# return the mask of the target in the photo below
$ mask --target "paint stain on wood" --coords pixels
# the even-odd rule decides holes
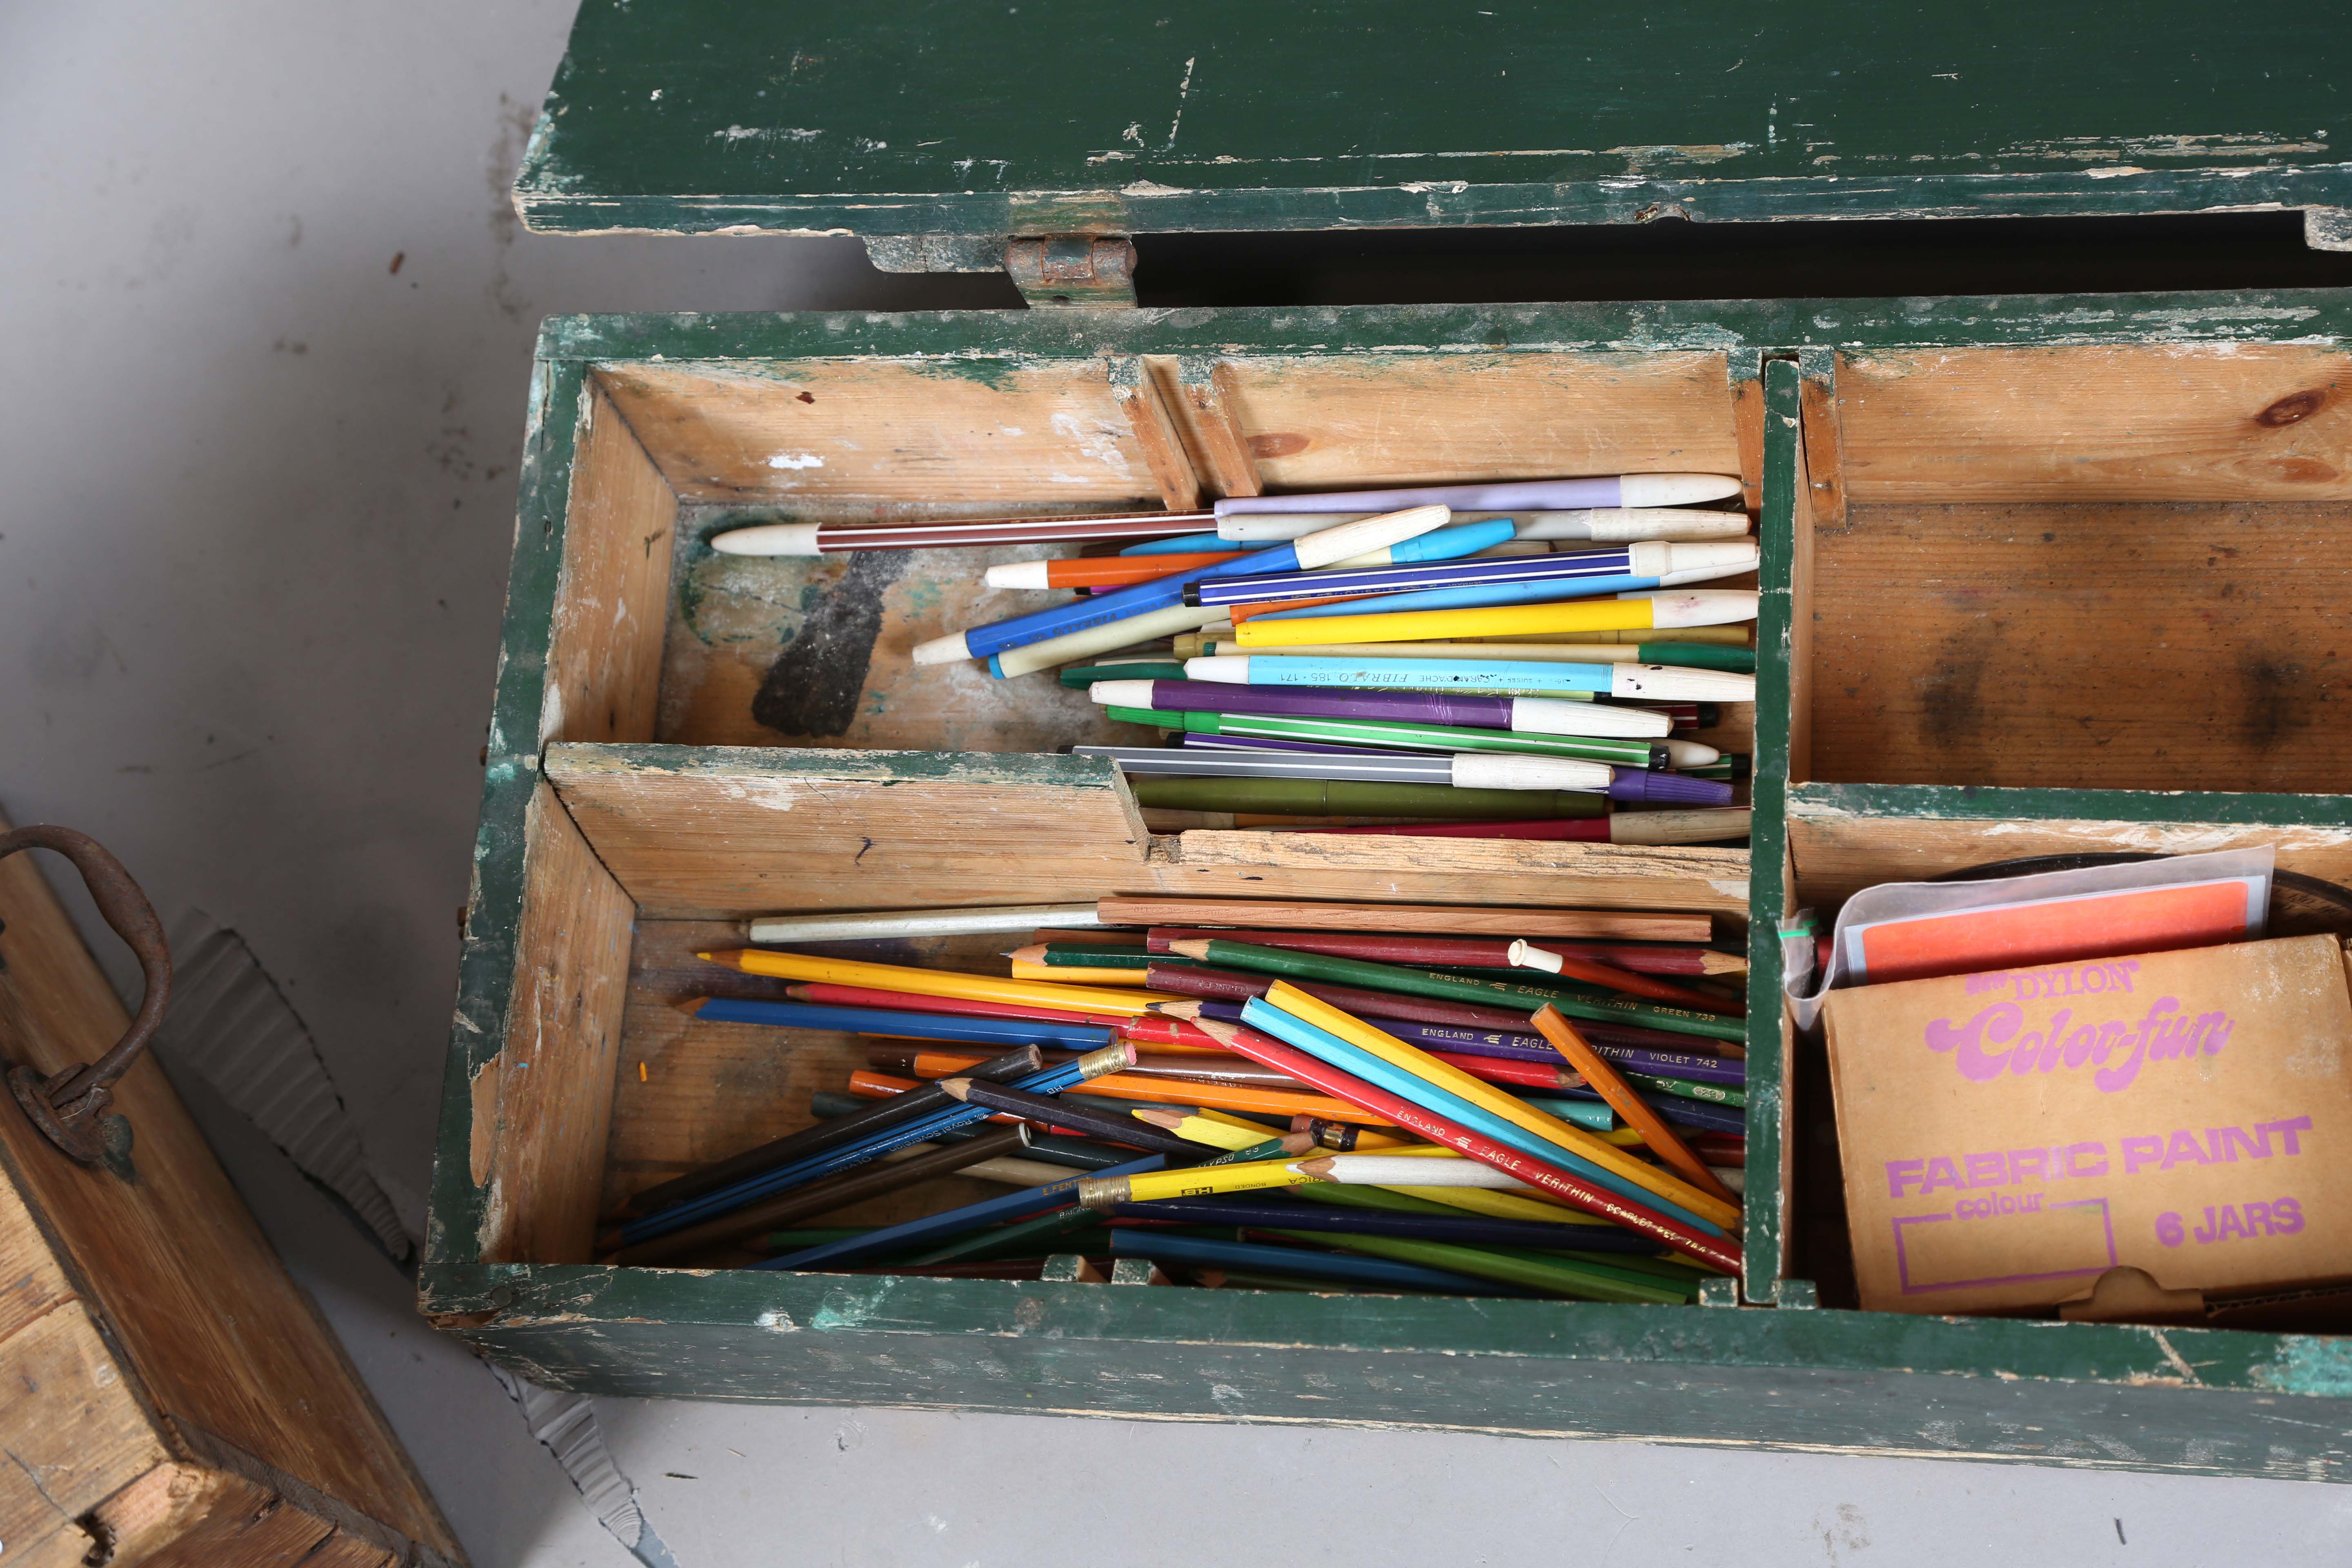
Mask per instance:
[[[829,593],[805,615],[798,635],[782,650],[751,702],[752,719],[763,726],[792,737],[842,735],[855,721],[882,622],[882,596],[906,568],[906,552],[861,550]]]

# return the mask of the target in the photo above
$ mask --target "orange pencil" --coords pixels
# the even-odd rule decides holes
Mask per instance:
[[[1252,552],[1235,552],[1056,559],[989,569],[988,581],[991,585],[1032,588],[1126,585],[1226,562]]]
[[[1548,1004],[1534,1013],[1532,1023],[1585,1079],[1664,1163],[1695,1185],[1723,1201],[1736,1205],[1739,1200],[1717,1179],[1709,1168],[1623,1079],[1614,1067],[1596,1053],[1570,1022]]]

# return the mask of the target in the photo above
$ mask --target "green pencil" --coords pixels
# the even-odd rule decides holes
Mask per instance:
[[[780,1254],[862,1236],[874,1227],[863,1226],[782,1229],[768,1233],[746,1243],[747,1249]]]
[[[1738,1042],[1746,1039],[1745,1020],[1611,996],[1564,994],[1550,986],[1461,977],[1431,971],[1220,940],[1172,942],[1171,951],[1217,967],[1243,969],[1290,978],[1447,1000],[1534,1010],[1548,1003],[1568,1016],[1591,1021],[1630,1023],[1673,1032]]]
[[[1549,755],[1646,769],[1663,765],[1664,750],[1653,741],[1545,734],[1524,731],[1360,720],[1265,714],[1231,714],[1106,706],[1102,712],[1111,720],[1192,733],[1305,741],[1365,746],[1445,752]]]
[[[1383,816],[1440,820],[1512,821],[1553,818],[1590,818],[1609,815],[1609,798],[1597,793],[1459,788],[1444,784],[1386,784],[1364,781],[1191,777],[1139,775],[1129,780],[1139,805],[1144,807],[1277,815]]]
[[[1588,1261],[1572,1261],[1542,1252],[1464,1247],[1450,1243],[1353,1234],[1284,1230],[1273,1232],[1292,1240],[1330,1246],[1591,1300],[1639,1304],[1685,1304],[1696,1298],[1696,1283],[1674,1284]]]

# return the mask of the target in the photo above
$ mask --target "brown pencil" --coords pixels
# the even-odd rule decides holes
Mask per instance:
[[[1543,936],[1605,941],[1654,941],[1705,943],[1712,939],[1711,917],[1702,914],[1576,910],[1292,902],[1266,900],[1129,897],[1112,897],[1097,900],[1097,918],[1106,924],[1153,926],[1200,926],[1392,932],[1402,931],[1449,935]]]
[[[1619,1116],[1642,1135],[1643,1142],[1664,1163],[1698,1188],[1729,1204],[1740,1202],[1609,1062],[1595,1052],[1570,1021],[1548,1005],[1533,1014],[1533,1024]]]

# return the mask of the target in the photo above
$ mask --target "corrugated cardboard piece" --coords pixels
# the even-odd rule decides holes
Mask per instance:
[[[1863,987],[1832,993],[1824,1013],[1856,1269],[1864,1309],[1929,1313],[2043,1310],[2083,1293],[2110,1267],[2136,1266],[2167,1289],[2239,1292],[2352,1276],[2352,989],[2337,938],[2313,936]]]

